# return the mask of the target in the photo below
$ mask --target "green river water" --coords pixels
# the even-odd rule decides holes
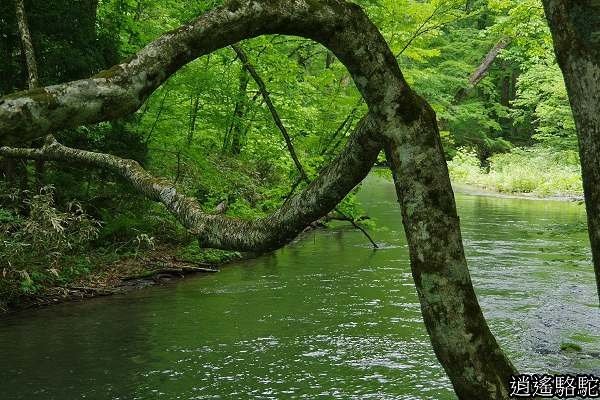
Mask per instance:
[[[372,233],[383,248],[373,252],[361,234],[344,225],[304,234],[291,245],[272,254],[224,267],[220,273],[192,278],[123,295],[29,311],[0,319],[0,400],[26,399],[334,399],[455,399],[447,378],[436,360],[423,324],[409,268],[408,254],[393,186],[387,179],[371,175],[364,184],[360,194],[366,212],[377,221],[378,230]],[[494,333],[521,373],[600,373],[600,322],[583,207],[574,203],[500,198],[457,194],[457,201],[471,274],[482,308]],[[582,352],[561,352],[561,342],[581,345]]]

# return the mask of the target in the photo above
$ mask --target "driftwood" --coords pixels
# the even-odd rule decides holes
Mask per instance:
[[[92,293],[95,295],[110,295],[115,294],[123,292],[118,289],[113,289],[100,287],[78,286],[69,286],[64,288],[71,293],[67,294],[74,294],[73,291],[80,292],[86,292]]]
[[[145,261],[144,264],[151,268],[151,270],[142,274],[126,277],[121,280],[128,281],[153,278],[162,275],[177,275],[182,276],[194,273],[215,273],[220,271],[212,265],[208,264],[185,261],[180,260],[176,258],[167,258],[163,259],[153,259]]]

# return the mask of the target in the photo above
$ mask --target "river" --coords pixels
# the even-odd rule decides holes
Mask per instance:
[[[409,267],[408,254],[393,186],[386,178],[370,175],[359,194],[366,212],[377,221],[378,228],[372,235],[384,246],[374,252],[360,233],[341,223],[333,229],[308,232],[285,248],[265,256],[227,266],[220,273],[186,279],[176,283],[116,296],[28,311],[0,319],[0,398],[4,400],[23,399],[320,399],[456,399],[449,382],[434,355],[422,321]],[[542,373],[600,373],[600,321],[583,206],[574,203],[475,196],[458,193],[457,200],[467,255],[476,292],[493,333],[521,372]],[[580,345],[582,351],[560,351],[563,343]]]

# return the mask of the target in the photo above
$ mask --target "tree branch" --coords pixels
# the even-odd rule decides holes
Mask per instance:
[[[469,84],[472,86],[476,86],[484,77],[487,73],[490,67],[497,57],[499,53],[509,45],[511,41],[509,37],[504,37],[494,45],[486,55],[478,67],[471,75],[469,78]]]
[[[313,221],[328,213],[366,176],[376,159],[381,147],[381,142],[372,139],[378,137],[376,125],[367,116],[356,129],[345,150],[304,191],[294,196],[287,205],[266,218],[249,221],[204,212],[196,200],[183,194],[169,181],[152,176],[136,161],[117,157],[112,155],[71,148],[63,145],[54,140],[37,149],[25,148],[0,147],[0,155],[9,158],[18,158],[82,164],[107,169],[129,182],[137,191],[152,200],[162,203],[190,233],[197,236],[203,246],[215,248],[257,252],[268,251],[280,247],[291,240]]]
[[[256,83],[263,98],[272,116],[274,123],[280,131],[285,141],[289,153],[302,179],[308,181],[308,177],[296,153],[290,136],[277,111],[272,102],[268,91],[264,82],[254,67],[250,62],[245,52],[238,43],[231,46],[242,63],[253,79]]]
[[[493,46],[485,56],[479,65],[470,76],[468,80],[468,86],[459,88],[455,94],[454,101],[456,103],[464,99],[468,94],[470,89],[474,88],[485,76],[501,51],[509,45],[512,40],[508,37],[504,37]]]
[[[268,90],[264,82],[254,67],[250,62],[245,52],[239,44],[236,44],[231,46],[243,64],[245,69],[248,71],[256,83],[263,98],[271,114],[276,125],[284,138],[290,155],[300,176],[299,179],[310,185],[310,180],[303,167],[296,153],[291,139],[288,132],[271,100]],[[336,207],[335,210],[337,212],[353,225],[353,227],[361,231],[365,237],[369,240],[374,248],[379,247],[366,230],[362,227],[358,225],[354,219],[346,215]],[[293,190],[298,186],[295,183]]]

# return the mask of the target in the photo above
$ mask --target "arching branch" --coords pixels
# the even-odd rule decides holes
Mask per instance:
[[[243,40],[263,34],[278,33],[303,36],[321,43],[330,48],[349,69],[363,95],[374,100],[381,95],[377,90],[384,82],[379,81],[387,65],[394,65],[395,75],[400,73],[377,29],[357,6],[337,0],[329,0],[326,5],[303,0],[291,3],[280,0],[232,1],[229,6],[216,9],[150,43],[127,62],[117,65],[90,78],[28,91],[16,93],[0,98],[0,143],[16,143],[43,136],[50,131],[113,119],[127,115],[137,110],[154,90],[183,65],[201,56]],[[399,80],[401,101],[409,109],[413,94],[403,80]],[[372,62],[349,49],[361,49],[382,55],[391,59]],[[362,41],[363,37],[377,38],[368,45]]]

